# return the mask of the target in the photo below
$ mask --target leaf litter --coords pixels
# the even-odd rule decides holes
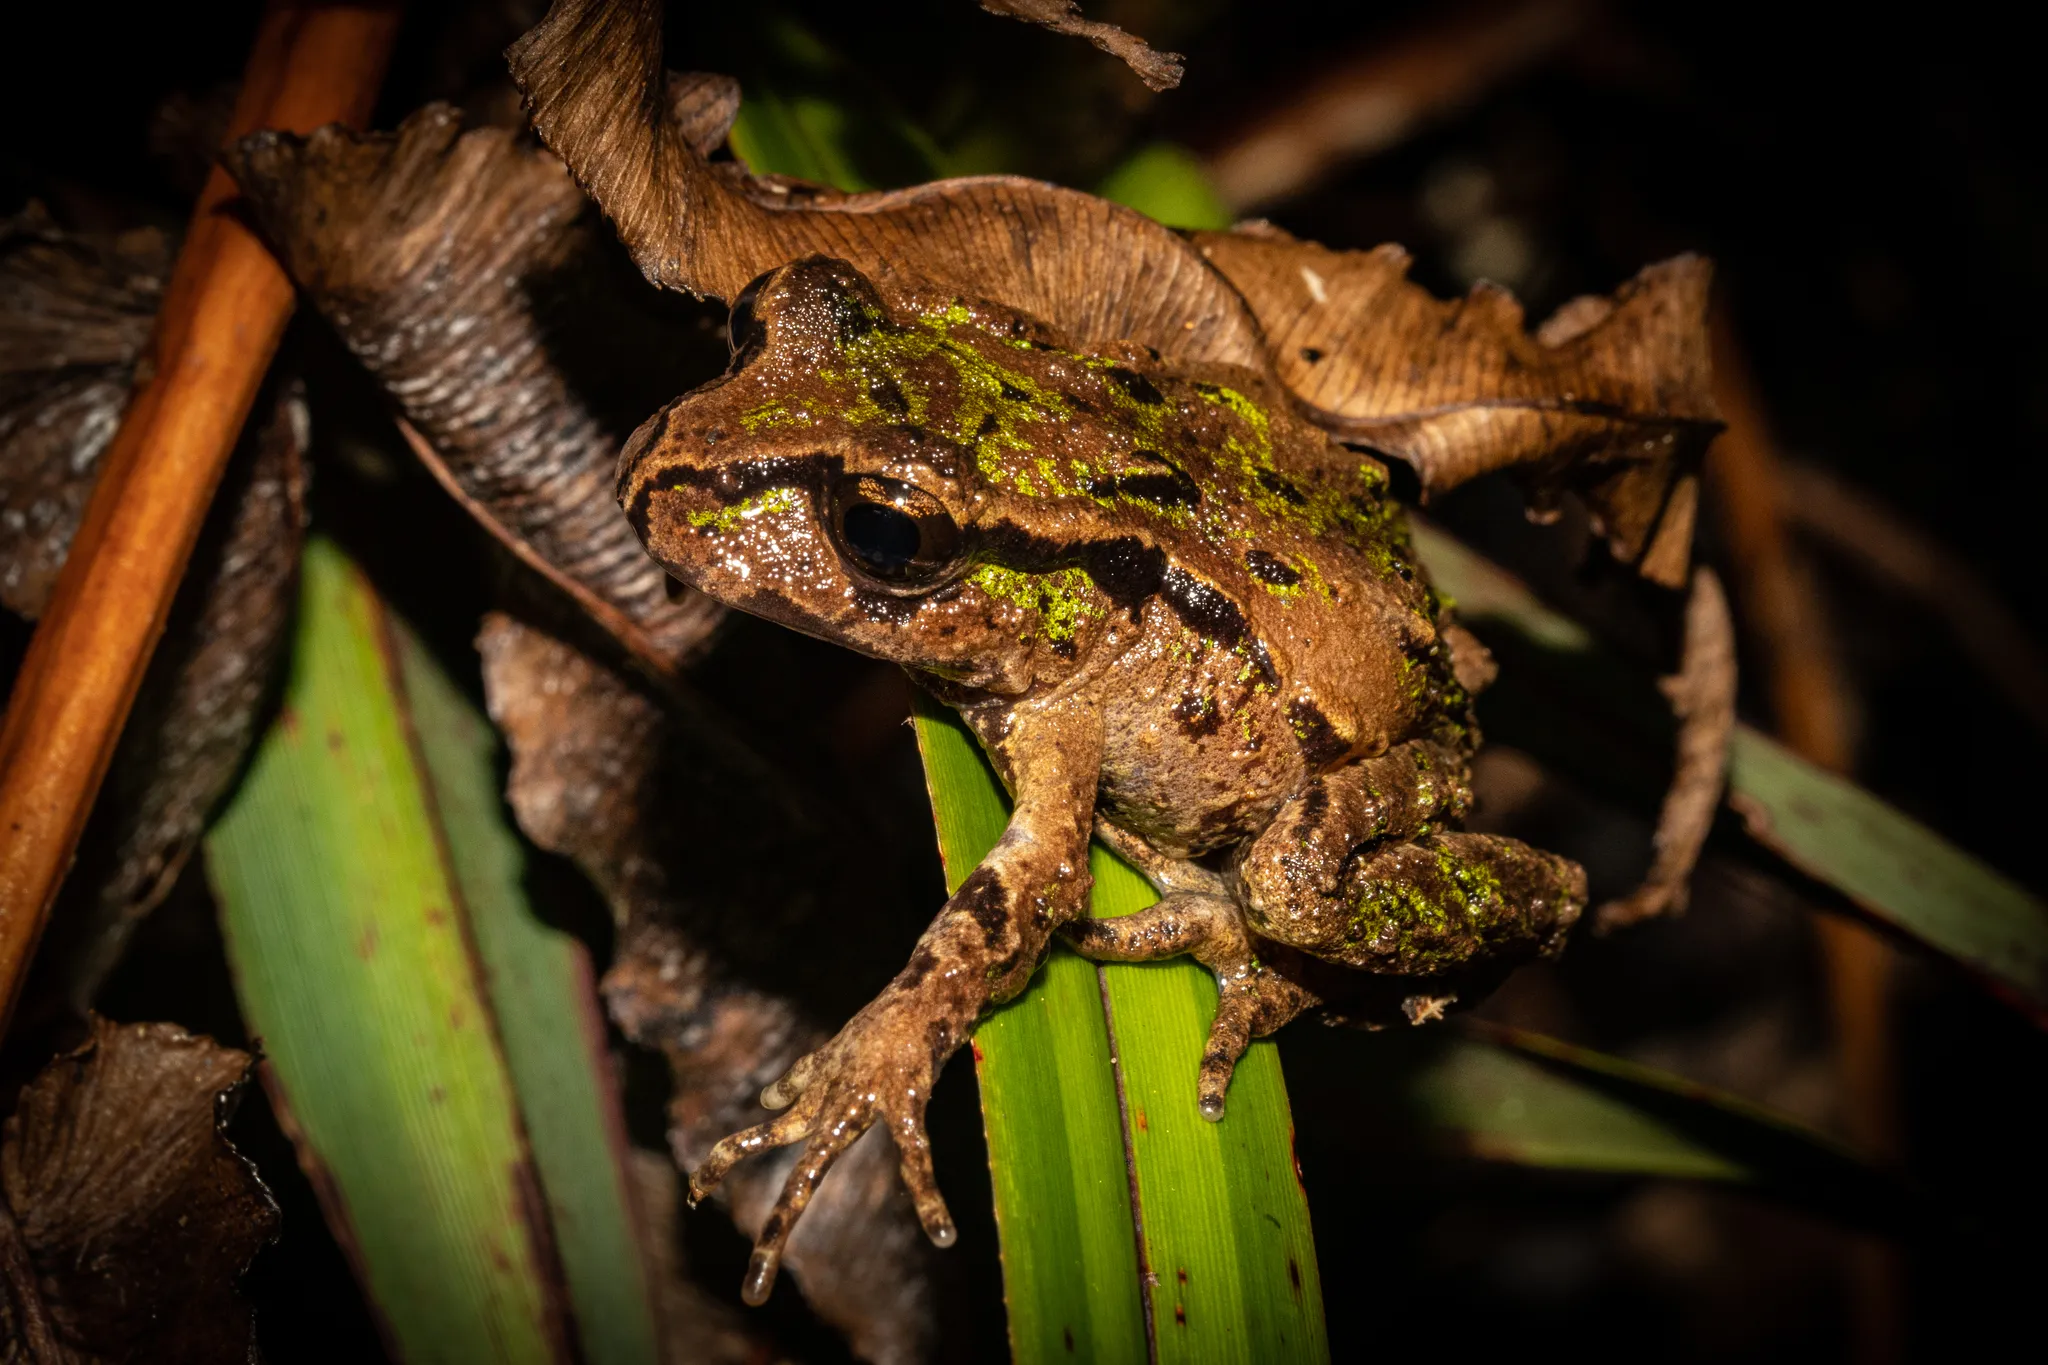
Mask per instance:
[[[277,1230],[277,1206],[251,1165],[227,1140],[222,1130],[254,1062],[249,1055],[167,1024],[120,1025],[95,1016],[87,1042],[52,1062],[23,1089],[0,1149],[0,1359],[43,1365],[94,1365],[147,1358],[175,1365],[243,1365],[256,1357],[251,1311],[236,1289],[243,1270]]]

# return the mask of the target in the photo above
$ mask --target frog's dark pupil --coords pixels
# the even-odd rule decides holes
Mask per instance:
[[[885,504],[857,503],[844,510],[842,532],[846,546],[870,569],[884,574],[899,571],[919,559],[921,534],[918,522],[901,510]]]

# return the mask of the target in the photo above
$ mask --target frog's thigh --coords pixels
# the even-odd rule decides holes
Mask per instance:
[[[1383,758],[1320,779],[1291,801],[1246,852],[1237,869],[1250,924],[1259,933],[1332,962],[1369,970],[1407,975],[1437,975],[1474,963],[1532,957],[1555,951],[1585,903],[1585,874],[1572,862],[1501,836],[1437,831],[1437,821],[1460,816],[1466,803],[1460,771],[1452,781],[1434,761],[1418,771],[1426,789],[1402,795],[1386,786],[1392,770]]]

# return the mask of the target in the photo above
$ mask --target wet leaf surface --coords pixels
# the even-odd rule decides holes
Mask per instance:
[[[254,1357],[251,1313],[235,1286],[247,1263],[277,1232],[276,1205],[251,1166],[222,1135],[221,1127],[253,1059],[168,1024],[119,1025],[96,1017],[89,1042],[53,1062],[22,1091],[0,1152],[0,1360],[48,1365],[80,1365],[145,1359],[184,1365],[241,1365]]]

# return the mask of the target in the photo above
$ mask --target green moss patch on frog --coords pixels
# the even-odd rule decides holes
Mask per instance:
[[[727,534],[752,518],[796,510],[802,502],[802,496],[796,489],[784,486],[767,489],[744,500],[721,507],[689,513],[687,520],[693,528],[713,534]]]
[[[1475,959],[1489,929],[1504,911],[1500,878],[1488,864],[1461,856],[1440,843],[1433,850],[1435,875],[1403,879],[1367,878],[1360,890],[1345,937],[1348,944],[1367,948],[1374,957],[1393,963],[1405,974],[1436,976]]]
[[[1085,624],[1104,615],[1104,608],[1092,579],[1083,568],[1072,567],[1041,574],[1026,573],[997,564],[981,564],[966,579],[992,599],[1038,613],[1036,635],[1053,645],[1070,644]]]

